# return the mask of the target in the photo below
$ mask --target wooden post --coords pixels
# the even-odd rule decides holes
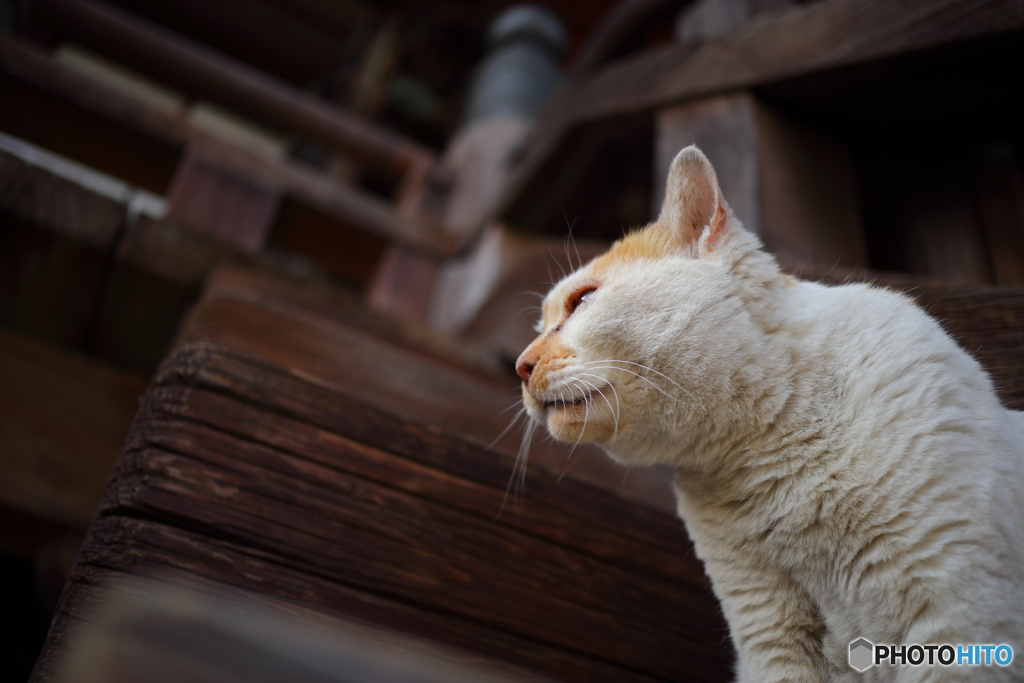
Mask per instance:
[[[261,251],[277,213],[281,195],[281,189],[263,184],[223,166],[213,159],[189,149],[180,163],[168,194],[168,217],[210,237],[252,254]]]
[[[743,92],[662,109],[657,115],[656,178],[664,179],[673,156],[689,143],[699,145],[715,166],[724,195],[743,224],[762,239],[767,249],[775,253],[785,266],[798,268],[811,263],[860,267],[868,265],[850,153],[843,145],[762,102],[749,93]],[[654,195],[654,205],[659,208],[665,187],[659,185]]]

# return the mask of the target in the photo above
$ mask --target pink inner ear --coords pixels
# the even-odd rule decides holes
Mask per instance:
[[[710,228],[708,236],[706,240],[706,244],[709,249],[713,249],[717,244],[725,232],[725,228],[727,221],[727,212],[723,203],[719,203],[714,216],[710,224]]]

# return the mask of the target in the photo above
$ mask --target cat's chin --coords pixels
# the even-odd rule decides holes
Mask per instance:
[[[584,403],[572,404],[559,404],[544,405],[544,421],[551,436],[559,441],[570,443],[580,443],[595,442],[601,444],[609,443],[616,435],[615,425],[606,419],[599,407],[592,405],[588,406]]]

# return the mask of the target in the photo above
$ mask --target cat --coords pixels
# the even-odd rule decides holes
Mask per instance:
[[[526,411],[559,441],[599,443],[614,458],[628,465],[667,465],[673,468],[678,510],[722,606],[737,655],[737,680],[741,683],[848,681],[1022,681],[1024,670],[1024,414],[1003,408],[985,371],[907,296],[861,283],[830,287],[789,276],[730,212],[709,160],[694,146],[682,149],[671,164],[663,206],[656,222],[619,240],[608,251],[555,284],[543,302],[537,337],[516,361]],[[849,665],[850,644],[861,638],[881,645],[1007,644],[1020,659],[1006,666],[904,665],[900,659],[886,660],[860,674]]]

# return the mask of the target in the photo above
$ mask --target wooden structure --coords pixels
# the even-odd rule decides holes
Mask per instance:
[[[379,350],[379,363],[393,366],[381,389],[350,379],[365,369],[357,330],[333,336],[333,362],[315,374],[309,370],[326,354],[313,334],[250,341],[263,358],[222,343],[248,333],[242,318],[277,328],[282,313],[251,288],[248,299],[210,296],[192,314],[183,345],[166,360],[147,393],[83,549],[33,681],[52,680],[65,649],[89,623],[105,594],[105,581],[120,576],[186,581],[216,592],[218,583],[433,639],[559,679],[605,681],[722,680],[727,672],[728,650],[721,647],[722,624],[702,570],[677,519],[532,465],[523,474],[521,494],[506,495],[514,460],[505,450],[488,451],[481,435],[449,427],[478,424],[464,417],[507,395],[469,367],[440,374],[437,351],[400,354]],[[303,345],[312,359],[305,367],[267,363],[267,356],[280,361]],[[404,400],[382,400],[379,391],[398,393],[405,383]]]
[[[506,366],[531,333],[519,291],[546,287],[548,260],[569,268],[654,212],[669,158],[692,141],[709,153],[737,215],[796,273],[831,282],[866,279],[915,295],[991,373],[1006,405],[1024,409],[1024,171],[1019,122],[1024,115],[1004,76],[1024,55],[1024,10],[1007,1],[720,0],[732,17],[717,26],[703,15],[708,1],[624,0],[577,51],[562,89],[534,123],[497,121],[455,137],[447,153],[368,120],[380,111],[382,74],[393,75],[395,23],[381,22],[361,57],[355,94],[309,85],[310,59],[329,63],[338,44],[294,17],[304,11],[337,28],[357,2],[325,5],[314,0],[260,1],[251,26],[281,26],[274,65],[224,39],[198,39],[200,25],[128,0],[116,8],[95,0],[38,0],[34,26],[0,36],[0,98],[20,105],[0,108],[0,131],[114,175],[88,183],[0,146],[0,381],[28,399],[5,407],[0,518],[45,522],[41,540],[83,530],[103,497],[33,679],[54,681],[67,648],[92,628],[102,605],[118,593],[146,591],[153,581],[187,581],[209,593],[229,588],[294,609],[393,628],[560,680],[724,681],[730,656],[717,608],[678,521],[664,473],[623,472],[596,450],[536,446],[521,480],[525,497],[505,499],[520,440],[500,413],[515,401],[517,382]],[[239,4],[181,0],[184,15],[224,20]],[[148,389],[105,495],[102,489],[147,378],[172,348]],[[664,26],[682,9],[678,42],[669,44]],[[579,250],[562,242],[573,221]],[[65,45],[70,40],[103,53],[101,58]],[[408,322],[431,322],[456,339]],[[309,45],[308,58],[285,45]]]

